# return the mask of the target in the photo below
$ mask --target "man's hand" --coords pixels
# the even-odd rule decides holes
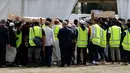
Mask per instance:
[[[12,47],[10,45],[10,44],[7,44],[8,48]]]

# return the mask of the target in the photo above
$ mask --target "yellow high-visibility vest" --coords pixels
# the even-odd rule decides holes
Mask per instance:
[[[109,44],[110,44],[110,47],[119,47],[120,43],[121,35],[121,28],[117,26],[113,26],[109,28],[110,33],[111,32]]]
[[[93,25],[90,27],[91,31],[91,37],[90,37],[93,44],[101,46],[100,45],[100,37],[101,31],[100,33],[101,28],[98,24],[94,24],[96,25]],[[94,29],[95,30],[92,30],[92,26]],[[92,33],[95,32],[94,34]]]
[[[41,39],[42,37],[42,28],[38,26],[34,26],[33,29],[31,26],[29,33],[29,42],[30,46],[36,46],[36,45],[33,41],[33,40],[35,37],[36,36],[40,37]]]
[[[107,43],[105,42],[107,41],[106,38],[106,30],[105,30],[101,28],[101,32],[100,41],[100,46],[104,48],[105,48]]]
[[[81,27],[77,27],[78,33],[77,46],[81,48],[87,47],[88,41],[88,29],[87,28],[83,31]]]
[[[128,30],[124,31],[126,32],[126,36],[125,36],[123,41],[122,44],[124,50],[130,51],[130,34]]]
[[[43,30],[45,28],[45,24],[43,24],[42,26]]]
[[[58,38],[57,36],[60,29],[59,25],[56,25],[54,29],[54,38],[57,42]]]
[[[19,36],[17,33],[16,36],[18,39],[16,41],[16,48],[17,48],[21,45],[22,41],[22,32],[20,32]]]

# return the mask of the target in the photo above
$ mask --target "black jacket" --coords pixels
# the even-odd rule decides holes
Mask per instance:
[[[65,27],[61,29],[60,28],[58,35],[59,42],[59,46],[62,47],[72,46],[72,43],[74,38],[73,37],[73,33],[70,28],[66,27]]]
[[[15,29],[14,31],[12,27],[9,27],[9,32],[10,44],[12,47],[16,47],[16,38]]]
[[[5,25],[0,25],[0,44],[4,45],[9,44],[9,33],[7,27],[3,26]]]

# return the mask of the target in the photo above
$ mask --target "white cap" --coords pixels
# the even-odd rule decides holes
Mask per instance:
[[[14,26],[14,23],[12,22],[8,25],[10,26]]]
[[[86,22],[84,20],[80,20],[79,23],[85,25],[86,25]]]
[[[66,26],[71,27],[72,27],[72,25],[70,23]]]

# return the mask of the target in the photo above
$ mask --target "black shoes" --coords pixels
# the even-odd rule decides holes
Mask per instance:
[[[2,66],[0,66],[0,68],[6,68],[6,66],[4,65]]]
[[[61,65],[58,67],[65,67],[65,65]]]

